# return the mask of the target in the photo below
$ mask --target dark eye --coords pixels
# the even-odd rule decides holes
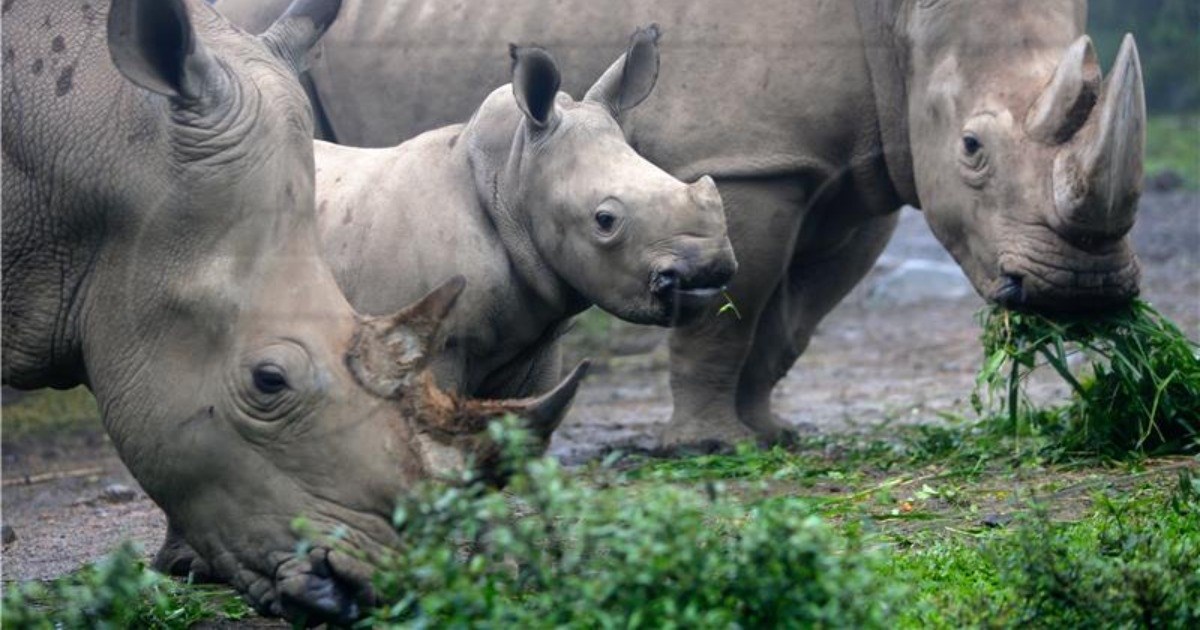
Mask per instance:
[[[614,214],[606,210],[600,210],[595,215],[595,221],[600,230],[604,232],[611,232],[616,221],[616,218]]]
[[[964,153],[968,156],[975,156],[983,147],[979,139],[974,134],[966,134],[962,140]]]
[[[267,363],[263,363],[254,367],[252,373],[253,382],[256,389],[265,394],[276,394],[289,387],[287,379],[283,369],[277,365]]]

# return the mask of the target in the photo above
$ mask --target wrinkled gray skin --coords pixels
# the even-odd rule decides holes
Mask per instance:
[[[600,70],[599,59],[631,25],[655,21],[664,28],[664,60],[656,94],[630,115],[623,127],[637,151],[682,180],[711,173],[720,190],[740,271],[729,289],[743,318],[709,317],[674,332],[672,342],[673,417],[663,436],[666,443],[781,436],[781,428],[770,412],[770,392],[805,348],[818,322],[870,268],[893,230],[901,203],[922,207],[935,234],[962,266],[982,297],[1027,309],[1086,312],[1125,302],[1137,293],[1137,266],[1126,237],[1138,201],[1144,136],[1144,103],[1136,48],[1129,38],[1104,84],[1084,30],[1085,0],[867,0],[826,2],[706,0],[532,2],[408,0],[352,3],[312,64],[312,86],[327,126],[341,143],[383,145],[459,118],[504,76],[496,55],[508,41],[538,41],[582,77]],[[252,28],[270,8],[243,0],[219,0],[217,6]]]
[[[328,261],[352,305],[366,312],[385,312],[412,301],[449,274],[464,274],[469,284],[445,328],[449,343],[433,364],[439,385],[452,391],[482,397],[525,396],[546,391],[557,382],[559,373],[558,333],[570,317],[594,303],[627,320],[648,325],[692,320],[714,304],[736,269],[715,184],[707,176],[688,186],[638,156],[625,140],[617,119],[650,94],[659,65],[655,30],[639,31],[630,49],[579,102],[558,91],[559,72],[550,55],[539,48],[513,49],[513,83],[494,90],[466,124],[437,129],[389,149],[363,149],[316,142],[318,222]]]
[[[299,556],[291,519],[305,514],[320,532],[341,524],[350,547],[369,555],[396,539],[389,520],[396,497],[421,478],[458,472],[469,456],[485,464],[495,457],[482,425],[500,412],[522,412],[541,433],[553,427],[578,381],[578,375],[542,400],[462,402],[434,388],[425,364],[437,345],[438,327],[464,286],[455,278],[398,314],[360,318],[344,299],[319,252],[315,221],[311,115],[293,67],[338,11],[338,2],[304,0],[260,38],[235,29],[204,3],[173,0],[14,1],[3,8],[3,382],[19,388],[88,386],[95,395],[108,432],[125,464],[168,517],[173,531],[159,565],[187,570],[193,561],[238,587],[260,611],[314,620],[350,620],[371,597],[368,565],[323,543]]]

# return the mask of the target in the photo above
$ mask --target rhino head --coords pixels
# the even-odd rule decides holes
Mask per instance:
[[[143,125],[157,125],[128,156],[153,155],[143,165],[149,174],[117,185],[119,208],[89,281],[82,326],[87,378],[121,457],[177,530],[222,580],[228,580],[264,613],[347,622],[370,600],[370,557],[396,540],[391,521],[395,500],[421,478],[459,476],[466,466],[495,464],[495,454],[484,430],[488,419],[511,412],[527,418],[535,434],[545,439],[562,417],[584,370],[578,368],[561,387],[540,398],[510,401],[461,401],[438,390],[426,374],[426,360],[437,348],[439,326],[462,289],[463,279],[455,278],[399,313],[370,319],[354,313],[322,260],[315,227],[311,112],[296,80],[296,64],[337,13],[337,1],[300,0],[259,38],[233,28],[207,6],[174,0],[115,0],[108,16],[108,41],[113,63],[131,84],[121,98],[139,110]],[[303,516],[321,530],[344,530],[342,545],[299,550],[293,519]]]
[[[656,82],[659,68],[658,29],[654,26],[636,31],[625,54],[613,63],[579,102],[559,91],[560,73],[551,55],[539,47],[511,47],[513,83],[491,93],[465,128],[478,190],[492,214],[504,217],[496,222],[507,241],[519,232],[520,242],[509,250],[530,249],[556,277],[563,280],[578,303],[593,303],[627,321],[646,324],[671,325],[689,321],[709,306],[734,275],[737,265],[727,233],[723,206],[714,182],[707,176],[687,185],[641,157],[627,141],[621,126],[624,113],[648,98]]]
[[[897,27],[907,73],[907,114],[917,197],[936,236],[956,258],[982,296],[1001,305],[1042,311],[1073,312],[1117,306],[1137,295],[1139,271],[1127,237],[1133,223],[1141,188],[1145,127],[1145,107],[1140,64],[1133,37],[1127,35],[1107,78],[1103,77],[1092,42],[1083,33],[1087,3],[1077,0],[998,0],[978,3],[961,0],[907,1]]]

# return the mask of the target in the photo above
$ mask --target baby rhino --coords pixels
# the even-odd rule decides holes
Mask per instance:
[[[464,274],[467,286],[447,327],[447,344],[432,366],[440,385],[457,393],[490,398],[532,395],[552,388],[560,372],[557,339],[569,318],[594,304],[623,319],[640,324],[675,325],[711,308],[736,269],[720,196],[709,176],[687,185],[640,157],[626,141],[621,125],[622,114],[648,97],[658,77],[658,29],[654,25],[634,33],[626,53],[611,66],[579,102],[558,91],[561,76],[551,55],[539,48],[511,47],[513,83],[492,92],[467,123],[431,131],[390,149],[361,149],[316,142],[317,190],[321,239],[338,282],[357,309],[382,314],[414,301],[447,276]]]

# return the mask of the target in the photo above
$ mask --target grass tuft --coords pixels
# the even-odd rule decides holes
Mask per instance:
[[[983,315],[985,361],[976,382],[987,393],[986,400],[977,392],[973,399],[977,412],[986,413],[1002,408],[995,421],[1002,430],[1018,433],[1029,432],[1052,438],[1062,450],[1114,456],[1190,452],[1200,447],[1200,346],[1145,302],[1135,301],[1128,307],[1100,318],[1065,320],[995,308]],[[1070,386],[1073,396],[1068,404],[1047,409],[1036,408],[1024,392],[1025,381],[1039,366],[1048,366]],[[1088,364],[1085,370],[1073,369],[1072,362],[1080,354]]]

